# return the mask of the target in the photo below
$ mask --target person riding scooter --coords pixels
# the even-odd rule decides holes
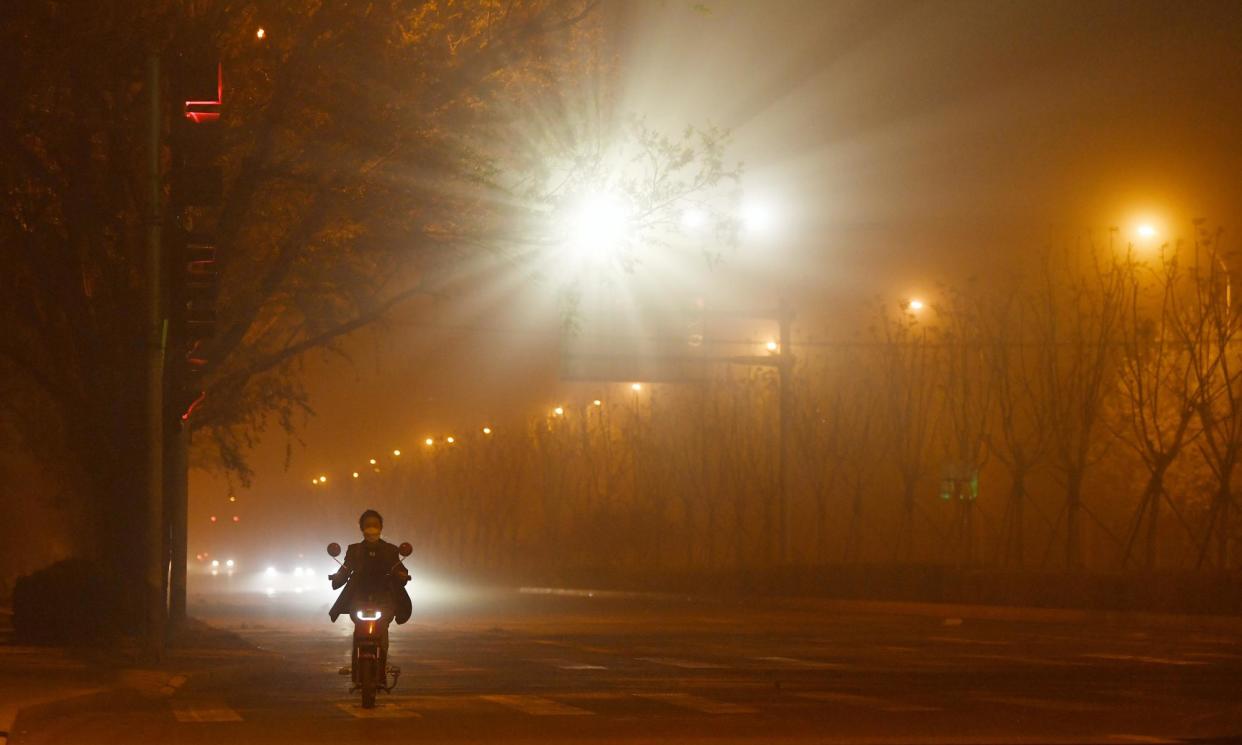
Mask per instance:
[[[363,541],[349,545],[340,570],[329,576],[334,590],[345,586],[328,613],[334,623],[340,614],[349,614],[364,601],[378,602],[390,611],[384,617],[403,625],[412,615],[412,603],[405,587],[411,576],[402,563],[398,546],[382,540],[383,517],[376,511],[368,508],[360,517],[359,526],[363,534]]]

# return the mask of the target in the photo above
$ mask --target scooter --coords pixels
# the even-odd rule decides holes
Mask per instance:
[[[354,624],[353,643],[350,667],[341,669],[341,675],[351,675],[351,692],[360,691],[362,709],[374,708],[377,691],[391,692],[396,686],[400,675],[400,668],[387,666],[388,628],[392,621],[391,607],[385,606],[384,599],[369,595],[353,599],[350,617]],[[412,545],[407,542],[400,544],[398,551],[403,559],[412,553]],[[327,546],[327,553],[335,559],[341,552],[341,546],[334,542]],[[399,565],[399,561],[387,573],[393,582],[408,582],[408,575],[399,578],[392,573]],[[392,677],[389,683],[389,673]]]

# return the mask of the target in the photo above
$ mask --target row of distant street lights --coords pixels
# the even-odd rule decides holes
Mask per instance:
[[[550,410],[549,414],[551,418],[561,418],[566,416],[567,410],[563,405],[557,405]],[[322,474],[311,479],[311,486],[316,487],[325,486],[330,479],[327,474]],[[629,390],[636,396],[646,388],[643,382],[633,382],[628,385]],[[776,341],[768,340],[763,347],[773,354],[779,350],[779,345]],[[368,464],[373,472],[380,472],[379,460],[373,457],[368,460]],[[431,448],[436,446],[437,440],[433,437],[426,437],[423,441],[424,448]],[[479,430],[484,437],[489,437],[495,432],[490,425],[485,425]],[[443,444],[451,446],[457,444],[457,438],[451,434],[442,439]],[[596,398],[591,401],[591,408],[603,408],[604,402],[601,398]],[[400,458],[404,452],[400,449],[396,448],[391,451],[392,458]],[[351,479],[359,479],[364,474],[360,471],[353,471],[349,473]]]
[[[325,473],[311,479],[311,486],[325,486],[328,482],[328,477]],[[565,407],[558,405],[551,409],[550,413],[551,417],[563,417],[566,413]],[[373,472],[379,472],[379,460],[373,457],[367,461]],[[451,434],[443,438],[443,443],[450,446],[457,444],[457,438]],[[489,424],[479,430],[484,437],[489,437],[495,432]],[[437,443],[436,438],[428,437],[422,442],[426,448],[435,447]],[[636,394],[642,391],[644,387],[642,383],[635,382],[630,384],[630,389]],[[404,453],[400,448],[392,449],[392,458],[398,458]],[[603,407],[603,400],[597,398],[592,401],[592,407]],[[353,480],[362,477],[362,472],[353,470],[350,475]]]

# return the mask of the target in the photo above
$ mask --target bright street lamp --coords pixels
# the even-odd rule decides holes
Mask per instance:
[[[571,252],[591,257],[600,251],[610,251],[618,247],[624,239],[629,227],[630,211],[619,196],[605,192],[597,192],[587,195],[577,202],[568,216],[567,227],[567,238]]]

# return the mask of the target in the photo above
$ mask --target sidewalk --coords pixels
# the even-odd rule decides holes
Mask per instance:
[[[144,662],[136,645],[126,644],[106,649],[66,649],[54,647],[18,645],[12,637],[11,622],[7,609],[0,609],[0,745],[18,734],[12,729],[22,710],[67,703],[86,697],[124,692],[155,698],[172,696],[189,681],[218,680],[251,674],[266,665],[276,664],[278,656],[249,645],[235,635],[194,620],[170,639],[164,658],[157,665]]]

